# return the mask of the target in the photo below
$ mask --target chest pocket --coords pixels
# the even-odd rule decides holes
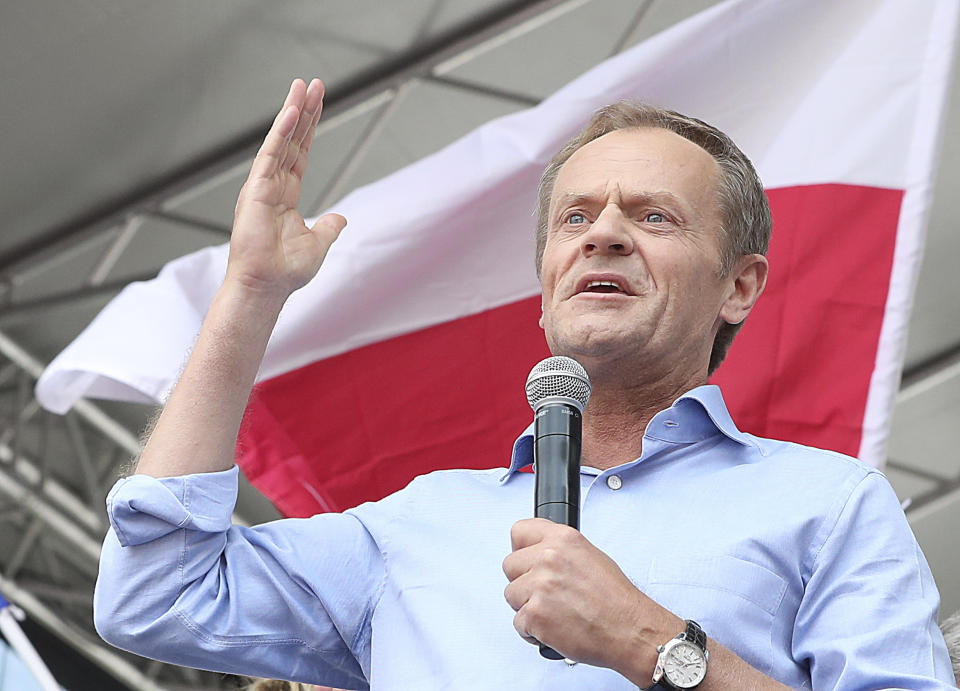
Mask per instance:
[[[772,643],[773,625],[787,587],[786,581],[771,571],[757,564],[727,555],[704,555],[695,557],[655,558],[651,564],[644,592],[660,604],[682,618],[696,620],[708,635],[732,650],[761,671],[771,668],[775,654]]]

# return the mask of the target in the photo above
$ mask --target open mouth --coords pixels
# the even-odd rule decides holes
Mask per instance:
[[[581,279],[577,287],[578,289],[575,295],[632,295],[634,294],[626,280],[621,276],[607,274],[606,276],[600,275],[593,278],[585,277]]]
[[[594,272],[581,276],[575,285],[574,290],[570,297],[583,296],[619,296],[632,297],[636,294],[630,282],[623,275],[612,272]]]
[[[614,281],[590,281],[581,292],[596,293],[615,293],[626,294],[626,291],[622,289],[618,283]]]

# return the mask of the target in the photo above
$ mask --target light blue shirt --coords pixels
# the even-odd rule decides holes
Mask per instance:
[[[515,442],[510,469],[438,471],[418,478],[398,494],[348,511],[245,528],[229,525],[236,496],[236,470],[158,480],[138,475],[119,481],[106,501],[112,528],[105,541],[95,599],[95,621],[102,636],[115,645],[148,656],[189,666],[362,689],[591,689],[636,689],[612,670],[545,660],[514,631],[500,563],[510,550],[510,525],[532,514],[533,475],[516,471],[532,461],[531,429]],[[843,455],[743,434],[734,426],[717,388],[705,385],[684,396],[648,424],[641,458],[608,470],[581,469],[581,528],[584,536],[609,555],[642,591],[681,617],[696,619],[710,636],[765,673],[792,687],[820,689],[944,689],[954,686],[950,662],[937,626],[938,590],[893,491],[881,473]]]

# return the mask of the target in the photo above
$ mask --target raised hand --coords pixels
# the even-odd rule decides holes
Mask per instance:
[[[295,80],[255,159],[237,204],[225,280],[213,299],[189,359],[160,416],[139,461],[138,472],[159,477],[225,470],[233,465],[238,430],[269,339],[285,299],[315,275],[331,245],[347,221],[341,216],[329,213],[309,229],[297,209],[307,157],[321,109],[324,85],[316,79],[308,86],[301,80]]]
[[[300,198],[302,181],[316,125],[321,114],[324,89],[322,82],[315,78],[308,86],[298,78],[292,84],[283,106],[274,121],[254,161],[249,175],[241,190],[235,212],[226,280],[249,290],[283,300],[292,292],[306,284],[317,272],[329,248],[346,224],[346,219],[337,214],[325,214],[311,227],[307,227],[297,207]]]

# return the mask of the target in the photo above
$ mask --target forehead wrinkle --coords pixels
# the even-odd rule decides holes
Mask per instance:
[[[653,205],[671,207],[686,215],[690,211],[687,204],[681,198],[669,191],[665,190],[651,191],[652,192],[623,190],[621,185],[618,181],[614,185],[617,201],[627,207],[651,204]],[[609,203],[610,193],[605,188],[603,191],[577,192],[568,191],[560,194],[556,202],[558,209],[586,203],[595,203],[601,201]]]

